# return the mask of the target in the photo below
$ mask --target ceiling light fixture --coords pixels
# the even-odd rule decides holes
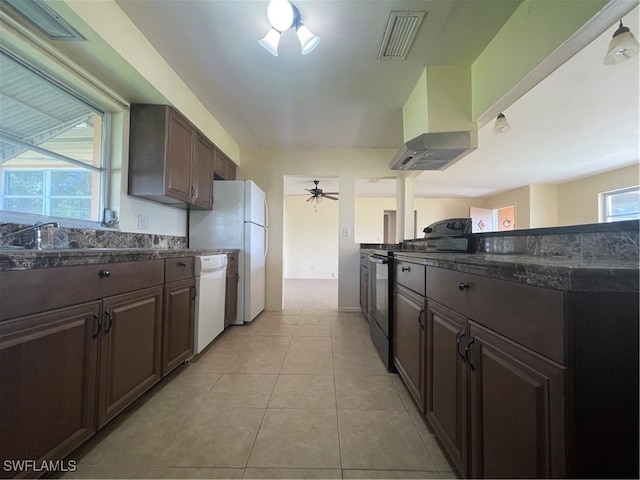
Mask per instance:
[[[638,42],[628,28],[623,25],[622,20],[620,20],[619,27],[614,34],[606,54],[603,60],[603,64],[608,65],[612,65],[623,62],[636,55],[640,49]]]
[[[494,125],[493,132],[495,134],[502,134],[508,132],[511,128],[504,114],[502,113],[497,116],[496,121]]]
[[[304,56],[309,53],[316,47],[319,42],[319,37],[313,34],[301,21],[301,16],[298,8],[287,0],[270,0],[267,10],[267,16],[272,27],[262,39],[257,42],[274,56],[278,56],[278,46],[282,32],[294,27],[301,44],[301,52]]]

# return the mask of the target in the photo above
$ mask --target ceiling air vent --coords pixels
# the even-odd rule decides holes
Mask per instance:
[[[383,40],[377,58],[379,60],[405,60],[408,53],[417,34],[426,12],[393,11],[390,15],[384,34]]]
[[[86,39],[66,22],[54,11],[41,0],[1,0],[6,4],[10,6],[28,21],[48,36],[52,40],[74,40],[81,41]]]

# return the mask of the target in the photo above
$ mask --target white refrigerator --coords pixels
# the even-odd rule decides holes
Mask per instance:
[[[251,322],[265,307],[266,298],[265,279],[265,264],[268,242],[267,235],[268,213],[265,194],[253,181],[246,180],[242,181],[214,181],[214,205],[211,211],[194,210],[190,212],[189,223],[189,247],[200,249],[228,248],[241,250],[239,257],[238,312],[236,324]]]

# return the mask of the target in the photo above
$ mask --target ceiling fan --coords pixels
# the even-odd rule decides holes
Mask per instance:
[[[310,202],[314,201],[319,204],[324,197],[331,200],[338,200],[338,197],[333,195],[338,195],[338,192],[325,192],[320,188],[318,188],[319,180],[314,180],[315,187],[311,189],[304,189],[312,195],[305,202]]]

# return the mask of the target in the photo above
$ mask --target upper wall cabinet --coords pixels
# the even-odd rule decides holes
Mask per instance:
[[[128,194],[161,203],[184,207],[211,209],[213,205],[214,160],[216,151],[215,146],[185,118],[169,106],[134,104],[131,108],[129,159],[129,175]]]
[[[216,149],[215,155],[214,166],[214,174],[215,180],[236,180],[236,165],[223,153],[219,150]]]

